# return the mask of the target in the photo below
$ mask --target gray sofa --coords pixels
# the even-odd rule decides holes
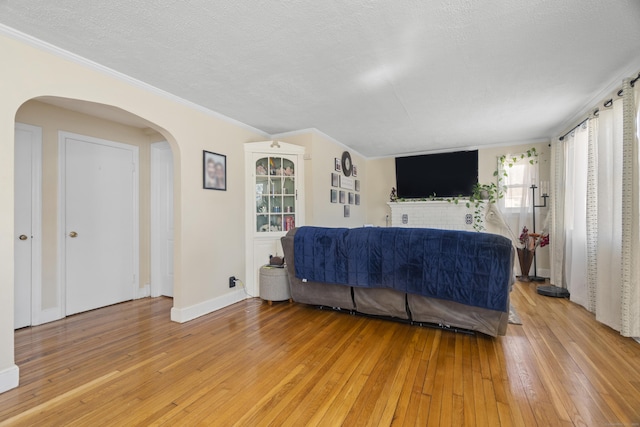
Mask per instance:
[[[508,312],[498,311],[464,304],[452,301],[418,295],[385,288],[366,288],[336,284],[308,281],[304,282],[295,276],[294,239],[297,229],[292,229],[281,240],[286,262],[286,266],[291,288],[291,297],[295,302],[365,314],[390,318],[418,324],[428,324],[448,329],[479,332],[491,336],[505,335],[508,323]]]

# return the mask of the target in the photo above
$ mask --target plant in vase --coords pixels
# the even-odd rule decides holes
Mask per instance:
[[[538,246],[543,247],[549,245],[549,234],[545,232],[539,233],[535,233],[529,232],[528,228],[524,226],[518,240],[522,246],[517,249],[521,272],[520,280],[529,280],[529,271],[534,258],[535,251]]]

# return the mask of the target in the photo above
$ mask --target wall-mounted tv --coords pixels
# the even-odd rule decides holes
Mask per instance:
[[[472,151],[462,151],[446,153],[400,157],[396,157],[396,182],[397,194],[399,198],[426,198],[435,194],[437,197],[468,196],[472,194],[473,187],[478,181],[478,150]]]

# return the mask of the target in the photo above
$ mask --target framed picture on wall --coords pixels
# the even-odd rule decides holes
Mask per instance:
[[[226,178],[226,155],[205,151],[203,151],[203,188],[206,189],[227,191]]]
[[[355,165],[353,165],[352,170],[352,176],[355,177],[357,176],[357,166]]]
[[[360,205],[360,203],[361,199],[360,194],[355,194],[355,205]]]
[[[333,189],[331,190],[330,191],[330,199],[331,203],[337,203],[338,199],[338,191]]]
[[[346,218],[350,217],[350,205],[345,205],[344,208],[344,217]]]
[[[340,191],[339,194],[339,203],[344,204],[345,202],[345,191]]]
[[[359,192],[360,190],[360,180],[355,180],[354,186],[355,190],[355,191]]]
[[[354,195],[354,193],[350,192],[348,194],[348,203],[350,204],[354,204],[355,200]]]
[[[331,186],[334,187],[339,187],[340,183],[340,175],[336,173],[331,173]]]
[[[342,159],[336,158],[334,160],[334,164],[335,170],[336,172],[340,172],[342,171],[341,160]]]

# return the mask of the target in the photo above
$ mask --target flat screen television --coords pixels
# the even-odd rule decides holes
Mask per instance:
[[[396,168],[396,185],[398,198],[426,198],[433,195],[437,197],[470,196],[474,186],[478,181],[478,150],[472,151],[463,151],[425,155],[399,157],[395,158]]]

